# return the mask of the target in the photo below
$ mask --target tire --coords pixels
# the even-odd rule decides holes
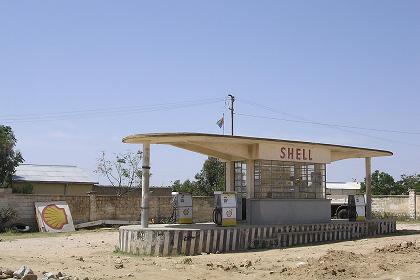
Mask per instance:
[[[348,213],[347,208],[344,208],[340,209],[337,213],[337,218],[340,219],[348,219]]]

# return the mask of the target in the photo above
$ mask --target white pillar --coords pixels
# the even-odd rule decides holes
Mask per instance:
[[[416,210],[416,190],[414,189],[409,189],[409,217],[412,219],[416,219],[417,215]]]
[[[225,176],[226,176],[225,180],[226,188],[225,190],[229,192],[233,192],[234,190],[234,162],[232,161],[228,161],[225,163],[226,169]]]
[[[255,168],[254,164],[254,160],[247,160],[246,163],[246,179],[247,195],[247,199],[251,199],[255,197],[254,182]]]
[[[366,183],[365,181],[366,187],[366,219],[369,220],[371,219],[371,204],[372,200],[371,193],[371,173],[372,175],[371,168],[371,159],[372,158],[369,157],[365,158],[365,170],[366,176],[365,174],[366,179]]]
[[[142,172],[142,189],[141,212],[141,226],[142,228],[146,228],[148,227],[149,219],[149,190],[150,168],[150,143],[144,143],[143,145]]]

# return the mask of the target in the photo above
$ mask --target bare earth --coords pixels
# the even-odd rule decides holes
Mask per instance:
[[[233,279],[303,279],[420,279],[420,223],[415,224],[398,224],[399,231],[397,235],[377,238],[292,248],[224,254],[213,254],[188,257],[149,257],[124,255],[113,252],[118,240],[118,232],[114,230],[104,230],[74,233],[70,235],[46,236],[11,240],[0,235],[0,271],[8,268],[15,270],[25,263],[39,276],[44,272],[62,272],[68,275],[91,279],[113,279],[117,278],[132,279]],[[122,265],[122,268],[115,268]]]

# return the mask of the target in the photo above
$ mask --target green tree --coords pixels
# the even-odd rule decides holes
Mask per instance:
[[[403,194],[408,193],[409,188],[410,189],[414,189],[418,192],[420,192],[420,174],[408,175],[403,174],[402,176],[401,174],[401,180],[400,180],[396,183],[398,184],[400,189],[405,193]]]
[[[197,184],[197,195],[212,196],[215,191],[219,191],[224,190],[225,186],[224,171],[224,163],[213,157],[209,157],[204,163],[201,171],[195,177]]]
[[[181,183],[181,181],[180,180],[176,180],[172,185],[172,190],[176,192],[181,192],[196,193],[195,189],[196,187],[196,182],[195,182],[188,180],[185,181]]]
[[[193,181],[187,180],[182,183],[178,179],[173,183],[172,188],[175,191],[185,192],[189,192],[194,195],[207,196],[212,196],[215,191],[220,191],[224,190],[225,186],[224,171],[224,163],[213,157],[209,157],[204,163],[202,168],[200,172],[195,175],[195,180]]]
[[[12,177],[15,172],[16,168],[20,163],[25,162],[20,152],[15,150],[15,146],[17,141],[12,130],[10,126],[0,125],[0,187],[9,187],[12,181]]]
[[[394,179],[390,174],[377,170],[372,173],[371,178],[371,186],[372,194],[375,195],[391,195],[400,194],[401,191],[396,184]],[[361,191],[365,193],[366,187],[365,182],[361,182]]]

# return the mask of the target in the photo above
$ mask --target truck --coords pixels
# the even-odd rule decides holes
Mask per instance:
[[[353,195],[360,194],[360,190],[361,184],[358,182],[326,182],[326,198],[331,200],[331,217],[339,219],[348,219],[348,196]]]

